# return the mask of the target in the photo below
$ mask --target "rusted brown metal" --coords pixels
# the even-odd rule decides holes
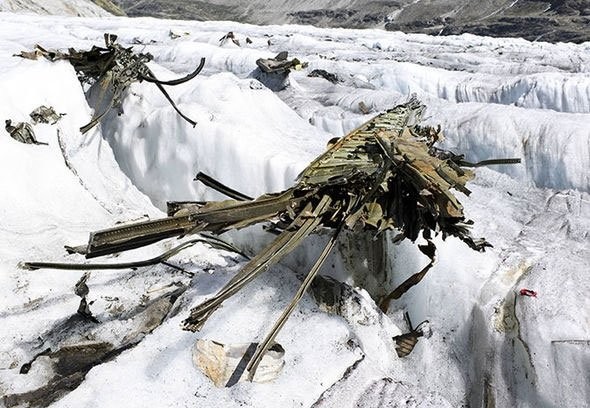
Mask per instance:
[[[25,122],[20,122],[14,123],[8,118],[5,122],[5,129],[13,139],[19,142],[27,144],[44,145],[48,145],[48,143],[38,141],[36,137],[32,127],[29,123]]]
[[[85,133],[97,125],[100,121],[111,109],[120,105],[125,92],[132,83],[144,81],[154,83],[180,116],[193,126],[197,123],[180,111],[166,90],[163,86],[174,86],[188,81],[198,75],[204,67],[205,59],[201,58],[199,65],[193,72],[182,78],[166,81],[158,80],[146,64],[152,60],[153,56],[148,53],[137,53],[133,51],[132,47],[126,48],[116,42],[118,37],[113,34],[104,33],[105,47],[94,46],[88,51],[80,51],[70,48],[67,52],[48,50],[37,44],[33,51],[24,51],[15,55],[28,59],[37,59],[42,56],[50,61],[67,60],[72,64],[81,82],[92,85],[96,92],[89,91],[89,95],[96,95],[88,100],[95,112],[90,122],[80,128],[81,133]]]
[[[192,309],[188,317],[183,323],[186,330],[197,331],[223,302],[294,249],[309,235],[321,229],[331,228],[336,231],[293,300],[265,340],[260,343],[248,366],[252,376],[263,354],[295,307],[332,247],[341,229],[374,231],[375,235],[386,230],[397,230],[399,239],[405,238],[414,241],[422,235],[428,243],[418,247],[432,260],[424,269],[410,278],[383,300],[382,307],[386,311],[388,302],[399,297],[422,279],[434,262],[435,248],[431,236],[441,233],[443,238],[454,235],[474,250],[483,251],[489,244],[483,239],[473,239],[469,232],[470,222],[465,219],[462,207],[452,190],[470,194],[465,184],[475,176],[472,171],[460,167],[466,163],[461,156],[435,149],[433,145],[440,137],[440,129],[419,125],[425,106],[413,96],[409,101],[380,114],[334,143],[300,174],[295,185],[284,192],[265,195],[253,200],[240,199],[213,202],[173,203],[169,208],[169,218],[116,227],[92,233],[85,252],[88,258],[143,246],[165,238],[207,231],[219,234],[231,229],[238,229],[261,222],[272,221],[278,233],[277,237],[253,258],[214,296]]]
[[[398,335],[393,337],[393,341],[397,344],[395,346],[397,355],[401,358],[405,357],[410,354],[413,350],[417,343],[419,338],[424,336],[424,325],[428,323],[428,320],[424,321],[419,324],[414,328],[409,317],[409,315],[406,311],[405,317],[409,328],[409,332]]]

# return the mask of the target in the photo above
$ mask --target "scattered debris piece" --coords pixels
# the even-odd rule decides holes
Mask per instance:
[[[257,347],[257,343],[229,344],[222,344],[214,341],[201,339],[196,342],[193,351],[193,360],[196,366],[218,387],[229,387],[234,385],[247,379],[246,370],[246,366]],[[280,374],[285,364],[284,359],[285,351],[280,344],[274,343],[269,349],[262,360],[256,373],[251,381],[262,383],[271,381],[277,378]]]
[[[428,240],[426,245],[418,245],[419,250],[430,259],[430,262],[420,271],[411,276],[403,282],[393,291],[382,299],[379,307],[385,312],[387,311],[391,301],[399,298],[410,289],[419,283],[434,264],[436,260],[436,248],[434,244],[428,236],[423,237]]]
[[[163,322],[173,311],[173,307],[179,297],[187,289],[186,285],[181,284],[172,286],[158,297],[147,296],[145,304],[139,305],[116,316],[110,321],[106,320],[97,325],[75,315],[64,321],[60,322],[40,335],[41,344],[31,360],[21,366],[20,373],[26,375],[35,364],[42,364],[47,373],[47,382],[28,392],[0,396],[0,403],[7,407],[22,406],[37,407],[48,406],[79,386],[84,380],[86,375],[93,367],[111,360],[122,352],[135,346]],[[130,330],[124,331],[119,330],[123,323]]]
[[[336,137],[332,138],[327,142],[326,147],[328,149],[332,148],[341,138],[339,137]]]
[[[182,78],[166,81],[158,80],[146,64],[154,58],[150,53],[136,53],[132,51],[132,47],[125,48],[116,42],[117,36],[113,34],[104,33],[105,47],[94,46],[88,51],[79,51],[71,48],[66,52],[46,50],[38,44],[32,52],[24,51],[16,55],[23,58],[36,59],[42,56],[50,61],[66,60],[70,62],[76,71],[79,79],[82,83],[92,85],[87,94],[89,103],[96,113],[89,123],[79,129],[84,134],[97,125],[102,118],[114,107],[120,107],[125,92],[132,83],[144,81],[154,83],[181,117],[195,127],[196,123],[180,111],[163,86],[164,85],[172,86],[184,83],[196,77],[204,66],[206,60],[202,57],[199,66],[190,74]]]
[[[29,115],[31,118],[33,124],[37,124],[42,123],[54,125],[64,116],[67,114],[63,113],[59,113],[59,114],[55,111],[53,107],[49,107],[42,105],[32,111]]]
[[[168,35],[170,36],[168,37],[174,40],[184,36],[188,36],[191,34],[188,32],[184,32],[180,34],[178,34],[174,32],[171,30],[170,29]]]
[[[536,291],[524,288],[521,288],[519,292],[520,296],[537,297],[538,293]]]
[[[334,84],[340,82],[339,78],[334,74],[322,69],[314,69],[306,76],[311,77],[320,77],[325,79]]]
[[[265,59],[261,58],[256,61],[257,66],[265,73],[288,73],[292,69],[296,70],[300,70],[307,67],[308,63],[304,62],[302,63],[299,59],[295,58],[288,60],[288,51],[282,51],[273,58]]]
[[[296,58],[288,60],[288,51],[282,51],[273,58],[264,59],[260,58],[256,62],[258,68],[254,72],[252,76],[262,83],[268,88],[276,92],[285,89],[289,84],[288,75],[292,69],[297,70],[304,69],[307,65],[306,61],[303,63]]]
[[[14,57],[19,57],[24,59],[35,60],[36,60],[46,55],[47,51],[37,44],[33,50],[31,51],[21,51],[20,53],[11,55]]]
[[[212,177],[202,172],[200,172],[195,176],[194,181],[199,181],[209,187],[235,200],[242,201],[249,201],[253,200],[253,198],[239,192],[224,185],[220,183]]]
[[[360,326],[375,326],[385,337],[389,337],[393,334],[389,331],[394,328],[397,329],[389,320],[383,322],[383,312],[365,290],[361,288],[352,286],[328,276],[317,275],[310,287],[309,293],[313,296],[320,310],[328,313],[337,315],[343,318],[349,325],[352,328]]]
[[[361,113],[365,114],[369,114],[371,111],[363,101],[361,101],[358,103],[358,107],[361,112]]]
[[[424,336],[423,326],[428,323],[427,319],[414,328],[413,327],[408,313],[406,312],[405,316],[409,328],[409,332],[393,337],[396,344],[396,353],[400,358],[405,357],[410,354],[413,350],[415,346],[418,341],[418,338]]]
[[[48,143],[43,142],[39,142],[36,138],[32,127],[29,123],[25,122],[18,122],[13,125],[11,120],[7,119],[5,122],[5,129],[10,135],[14,139],[19,142],[27,144],[44,145],[48,145]]]
[[[138,37],[134,37],[131,42],[133,44],[137,45],[156,44],[157,42],[157,41],[153,39],[149,40],[149,42],[146,42]]]
[[[251,44],[253,43],[251,39],[248,37],[247,36],[245,40],[247,44]]]
[[[221,38],[220,37],[219,43],[220,41],[220,46],[222,46],[229,40],[231,40],[235,45],[240,46],[239,40],[237,39],[232,31],[230,31]]]
[[[376,116],[338,141],[303,170],[294,186],[282,192],[264,195],[254,200],[238,200],[185,204],[168,218],[120,226],[92,233],[86,251],[87,258],[133,249],[167,238],[206,231],[220,233],[233,229],[239,229],[265,221],[272,221],[279,236],[245,265],[217,294],[191,310],[189,317],[183,323],[186,330],[197,331],[226,300],[297,247],[304,238],[320,229],[330,228],[334,232],[291,302],[264,340],[258,346],[246,368],[249,378],[254,378],[256,370],[277,334],[295,308],[334,246],[341,230],[380,232],[391,229],[398,232],[398,240],[406,238],[413,242],[421,236],[428,242],[418,247],[431,261],[423,270],[409,278],[385,300],[395,299],[419,282],[434,262],[435,246],[431,239],[434,234],[457,237],[474,250],[482,251],[490,245],[485,239],[474,239],[469,232],[470,222],[465,219],[463,208],[451,190],[455,189],[470,195],[465,185],[474,177],[474,172],[460,167],[478,165],[463,160],[463,156],[437,149],[433,145],[440,137],[436,128],[418,125],[426,108],[414,95],[410,100]],[[517,158],[502,162],[520,162]],[[282,53],[280,60],[285,61],[287,56]],[[499,161],[485,161],[495,164]]]
[[[83,275],[75,285],[74,293],[81,298],[77,313],[87,319],[95,323],[100,323],[93,315],[90,309],[89,304],[86,298],[89,293],[89,288],[86,283],[91,273],[87,272],[83,274]]]

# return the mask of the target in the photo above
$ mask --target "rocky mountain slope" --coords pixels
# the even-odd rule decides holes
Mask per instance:
[[[45,15],[57,15],[87,17],[105,17],[111,15],[118,15],[120,16],[125,14],[121,8],[108,0],[17,0],[4,0],[0,2],[0,12],[7,12],[30,13]]]
[[[337,1],[319,0],[307,0],[296,2],[273,0],[232,1],[228,0],[215,0],[205,1],[187,0],[180,2],[169,0],[115,0],[129,16],[152,16],[191,20],[230,20],[258,24],[308,24],[324,27],[367,28],[380,27],[388,30],[446,35],[465,33],[505,37],[520,37],[530,40],[540,40],[552,42],[582,42],[590,40],[590,0],[396,0],[392,1],[376,0],[341,0]]]

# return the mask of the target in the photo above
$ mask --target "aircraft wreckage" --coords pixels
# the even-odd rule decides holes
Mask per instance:
[[[88,100],[95,113],[90,122],[80,128],[81,133],[86,133],[100,122],[100,121],[111,109],[120,107],[121,101],[126,91],[132,83],[145,81],[155,84],[179,115],[194,127],[197,123],[180,111],[164,87],[164,85],[173,86],[187,82],[197,76],[204,67],[205,59],[201,58],[199,65],[193,72],[182,78],[165,81],[157,79],[146,64],[154,58],[150,53],[135,53],[131,47],[125,48],[116,42],[117,36],[113,34],[104,33],[105,47],[94,46],[88,51],[79,51],[71,48],[66,52],[47,50],[38,44],[33,51],[23,51],[15,56],[35,60],[42,56],[52,62],[62,60],[69,61],[75,70],[81,83],[91,85],[87,95]]]
[[[381,301],[381,308],[386,311],[390,301],[399,297],[423,278],[434,262],[436,248],[431,238],[437,234],[457,237],[474,250],[481,251],[491,245],[483,239],[474,239],[469,232],[470,221],[465,219],[462,206],[454,194],[453,189],[469,194],[466,184],[475,174],[467,168],[483,165],[520,163],[520,159],[501,159],[470,163],[461,155],[438,149],[434,145],[441,137],[440,128],[419,125],[425,106],[413,96],[409,101],[378,115],[347,135],[331,143],[327,151],[314,160],[299,176],[294,186],[280,193],[267,194],[253,199],[228,188],[203,175],[198,176],[199,180],[233,198],[233,200],[206,202],[168,202],[168,218],[134,223],[94,232],[86,245],[69,249],[91,258],[133,249],[168,238],[207,232],[217,234],[263,222],[271,222],[271,228],[278,236],[254,257],[214,296],[192,309],[183,324],[185,330],[198,331],[223,302],[294,249],[309,235],[322,229],[332,229],[331,236],[292,300],[263,341],[258,344],[245,368],[251,380],[264,355],[306,291],[334,246],[341,230],[372,231],[376,234],[388,230],[398,232],[394,241],[408,239],[414,242],[421,234],[426,241],[419,249],[432,260],[425,268],[409,278]],[[28,269],[51,268],[92,270],[135,267],[158,262],[186,247],[186,243],[152,260],[120,264],[69,264],[29,262],[22,265]],[[417,331],[412,336],[417,338],[421,334]]]

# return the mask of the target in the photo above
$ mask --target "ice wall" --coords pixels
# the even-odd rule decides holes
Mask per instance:
[[[122,169],[141,190],[148,194],[157,206],[164,209],[166,201],[224,198],[192,179],[201,171],[248,195],[257,196],[267,192],[280,191],[293,184],[297,175],[317,153],[322,151],[330,135],[312,126],[296,114],[274,94],[253,79],[240,79],[229,73],[221,73],[206,77],[198,78],[183,88],[179,87],[171,90],[172,96],[184,112],[198,122],[194,129],[180,118],[156,88],[148,84],[135,84],[123,105],[124,116],[112,115],[102,126],[102,133],[112,146]],[[153,68],[161,78],[172,74]]]

